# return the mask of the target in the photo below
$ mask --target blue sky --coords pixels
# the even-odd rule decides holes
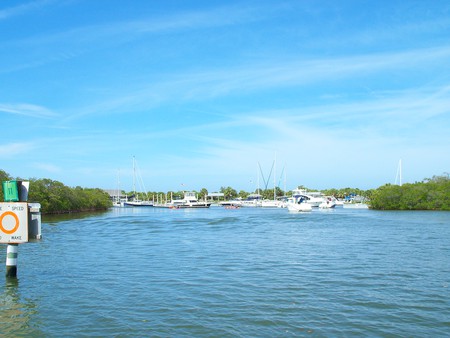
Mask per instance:
[[[119,176],[121,189],[132,190],[132,156],[135,158],[147,191],[162,191],[207,188],[211,193],[227,185],[239,190],[254,191],[258,181],[263,189],[275,160],[269,187],[275,182],[289,190],[299,185],[317,189],[353,187],[368,189],[395,182],[398,163],[402,160],[403,182],[414,182],[450,171],[450,2],[446,1],[197,1],[38,0],[36,1],[0,1],[0,117],[1,121],[0,168],[14,176],[54,179],[70,186],[116,188]]]

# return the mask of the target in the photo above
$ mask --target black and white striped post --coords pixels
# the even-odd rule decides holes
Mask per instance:
[[[17,269],[18,249],[18,244],[8,244],[7,246],[6,267],[6,277],[9,278],[17,278]]]
[[[7,244],[6,265],[6,277],[12,279],[17,278],[18,252],[18,245],[22,243],[27,243],[31,240],[41,240],[41,228],[40,207],[40,203],[28,203],[28,192],[29,182],[17,181],[3,181],[2,186],[4,201],[0,203],[0,243]]]

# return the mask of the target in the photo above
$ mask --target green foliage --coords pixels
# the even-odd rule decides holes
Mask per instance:
[[[334,196],[334,197],[342,199],[349,195],[353,194],[368,198],[370,197],[371,190],[365,191],[357,188],[353,188],[347,187],[348,188],[336,189],[328,189],[320,191],[325,195],[328,196]]]
[[[261,195],[263,199],[273,200],[274,198],[274,189],[266,189],[260,191],[260,195]],[[278,197],[284,196],[284,192],[278,187],[276,187],[275,192],[275,196]]]
[[[47,179],[30,179],[29,200],[31,202],[39,202],[41,205],[41,213],[46,214],[62,213],[95,210],[105,210],[111,206],[111,202],[108,194],[102,190],[98,189],[75,187],[77,188],[71,188],[66,186],[60,182]]]
[[[208,190],[206,188],[202,188],[198,195],[198,199],[201,200],[206,200],[208,194]]]
[[[385,210],[445,210],[450,211],[450,179],[448,174],[441,176],[435,176],[431,179],[427,179],[421,182],[417,182],[413,184],[405,184],[401,186],[387,184],[371,192],[370,204],[372,209]]]
[[[229,200],[237,198],[238,194],[236,190],[230,187],[221,187],[220,192],[223,193],[226,200]]]
[[[238,197],[243,198],[241,199],[246,199],[249,195],[249,193],[243,190],[242,190],[240,191],[239,192]]]
[[[80,187],[72,188],[66,186],[60,182],[47,179],[39,179],[31,178],[28,196],[28,202],[37,202],[41,204],[41,214],[63,213],[96,210],[105,210],[112,205],[108,194],[101,189],[83,188]],[[13,179],[9,174],[0,169],[0,181],[12,180]],[[1,191],[1,199],[3,202],[3,191]],[[19,178],[16,180],[25,180]]]
[[[3,170],[0,169],[0,183],[3,181],[7,181],[12,179],[12,177],[7,173]],[[1,201],[3,201],[4,200],[2,184],[0,184],[0,192]]]

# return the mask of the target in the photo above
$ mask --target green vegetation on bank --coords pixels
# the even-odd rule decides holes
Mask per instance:
[[[101,210],[105,210],[113,205],[107,193],[100,189],[84,188],[79,187],[71,188],[66,186],[60,182],[47,179],[26,179],[30,184],[28,197],[28,201],[33,202],[39,202],[41,205],[41,214],[53,214],[75,212]],[[9,174],[0,169],[0,181],[10,180],[14,180]],[[1,201],[3,201],[3,192],[0,185]],[[17,178],[16,180],[25,180]]]
[[[374,190],[370,198],[370,205],[372,209],[385,210],[441,210],[450,211],[450,179],[448,174],[441,176],[435,176],[430,179],[426,179],[421,182],[417,182],[413,184],[403,184],[402,186],[394,185],[386,185]]]
[[[355,188],[329,189],[320,191],[326,195],[342,199],[352,194],[356,194],[368,200],[370,208],[380,210],[443,210],[450,211],[450,179],[448,173],[411,184],[397,185],[387,184],[376,189],[364,190]],[[101,189],[83,188],[79,187],[71,188],[60,182],[47,179],[26,179],[30,181],[29,202],[40,202],[42,214],[75,212],[97,210],[105,210],[112,206],[110,196]],[[183,197],[183,191],[170,192],[151,192],[147,194],[138,194],[140,199],[158,200]],[[246,198],[251,194],[242,190],[238,192],[230,186],[221,188],[219,192],[224,194],[225,199]],[[264,199],[274,199],[274,189],[256,190]],[[290,196],[292,192],[286,192],[277,187],[275,191],[275,197]],[[0,181],[15,179],[4,171],[0,170]],[[197,192],[199,199],[205,199],[208,194],[208,190],[204,188]],[[3,201],[3,192],[0,185],[0,196]],[[127,193],[129,197],[133,193]]]

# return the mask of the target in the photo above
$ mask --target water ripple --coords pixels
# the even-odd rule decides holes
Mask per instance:
[[[44,239],[41,243],[20,245],[20,281],[12,288],[5,287],[0,295],[0,334],[26,336],[153,336],[157,337],[188,336],[260,337],[299,336],[447,336],[450,329],[450,299],[448,288],[450,282],[449,213],[378,212],[374,211],[337,209],[330,212],[313,211],[307,214],[293,214],[281,209],[266,210],[256,209],[163,210],[152,209],[138,210],[129,208],[83,218],[52,219],[43,225]]]

